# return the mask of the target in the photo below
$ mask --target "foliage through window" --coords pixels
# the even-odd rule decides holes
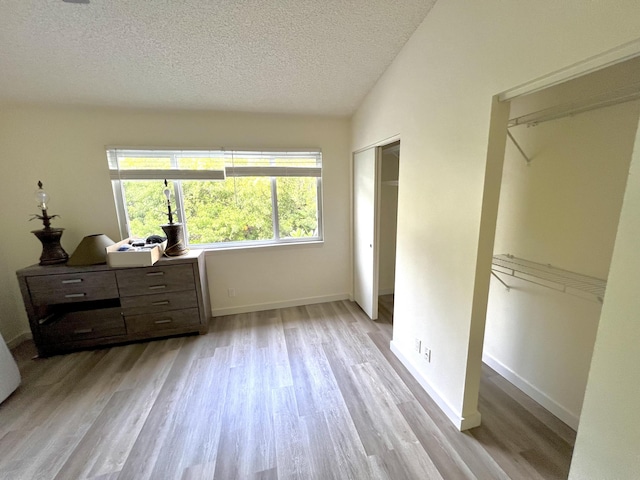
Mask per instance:
[[[225,246],[313,241],[322,240],[321,203],[321,183],[322,163],[320,151],[295,152],[134,150],[130,149],[107,149],[107,155],[122,237],[144,238],[153,234],[163,234],[160,225],[168,223],[166,200],[163,191],[165,177],[172,188],[172,203],[179,220],[184,224],[186,241],[193,246]]]

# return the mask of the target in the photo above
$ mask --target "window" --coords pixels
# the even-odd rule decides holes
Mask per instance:
[[[229,246],[305,242],[322,240],[321,191],[322,160],[320,151],[289,152],[136,150],[130,149],[107,149],[107,155],[122,237],[144,238],[150,235],[163,233],[160,225],[168,223],[166,199],[163,194],[165,178],[173,189],[172,205],[184,227],[187,243],[192,246]]]

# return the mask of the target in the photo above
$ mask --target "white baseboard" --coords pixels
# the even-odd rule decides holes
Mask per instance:
[[[216,317],[228,315],[254,312],[274,309],[291,307],[322,303],[336,301],[346,300],[350,299],[349,294],[340,294],[324,296],[301,298],[292,300],[259,304],[243,305],[239,306],[215,309],[212,309],[212,316]]]
[[[564,407],[502,363],[490,355],[485,352],[483,355],[483,362],[489,366],[511,383],[521,390],[555,416],[575,430],[577,430],[579,422],[579,416]]]
[[[408,356],[405,356],[399,347],[392,341],[390,344],[390,349],[420,384],[426,392],[436,403],[454,425],[461,431],[476,427],[481,424],[481,414],[477,411],[464,417],[452,407],[446,399],[435,389],[430,385],[428,381],[410,360]]]
[[[7,341],[7,347],[11,350],[27,340],[31,340],[32,336],[31,332],[23,332],[12,339]]]

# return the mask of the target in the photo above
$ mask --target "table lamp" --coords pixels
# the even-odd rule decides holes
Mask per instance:
[[[68,255],[64,250],[60,244],[60,238],[65,228],[51,228],[51,220],[59,215],[48,215],[47,211],[49,196],[43,189],[43,185],[40,180],[38,183],[38,189],[35,193],[38,208],[41,208],[41,215],[35,213],[30,220],[39,219],[43,222],[44,229],[31,231],[42,243],[43,248],[39,264],[42,265],[50,265],[64,263],[68,260]]]
[[[185,244],[184,237],[184,232],[182,223],[173,223],[173,217],[176,212],[172,210],[171,201],[171,190],[168,186],[167,180],[165,178],[164,183],[165,187],[163,192],[167,202],[167,210],[168,224],[160,225],[167,237],[167,245],[164,254],[168,256],[178,256],[186,254],[189,251]]]

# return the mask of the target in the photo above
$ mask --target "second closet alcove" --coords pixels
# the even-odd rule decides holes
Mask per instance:
[[[640,112],[640,86],[633,81],[640,77],[640,61],[635,59],[511,101],[510,134],[515,141],[507,140],[494,250],[494,270],[488,304],[483,360],[574,429],[578,425],[600,314],[619,219]],[[592,292],[585,282],[594,284]]]

